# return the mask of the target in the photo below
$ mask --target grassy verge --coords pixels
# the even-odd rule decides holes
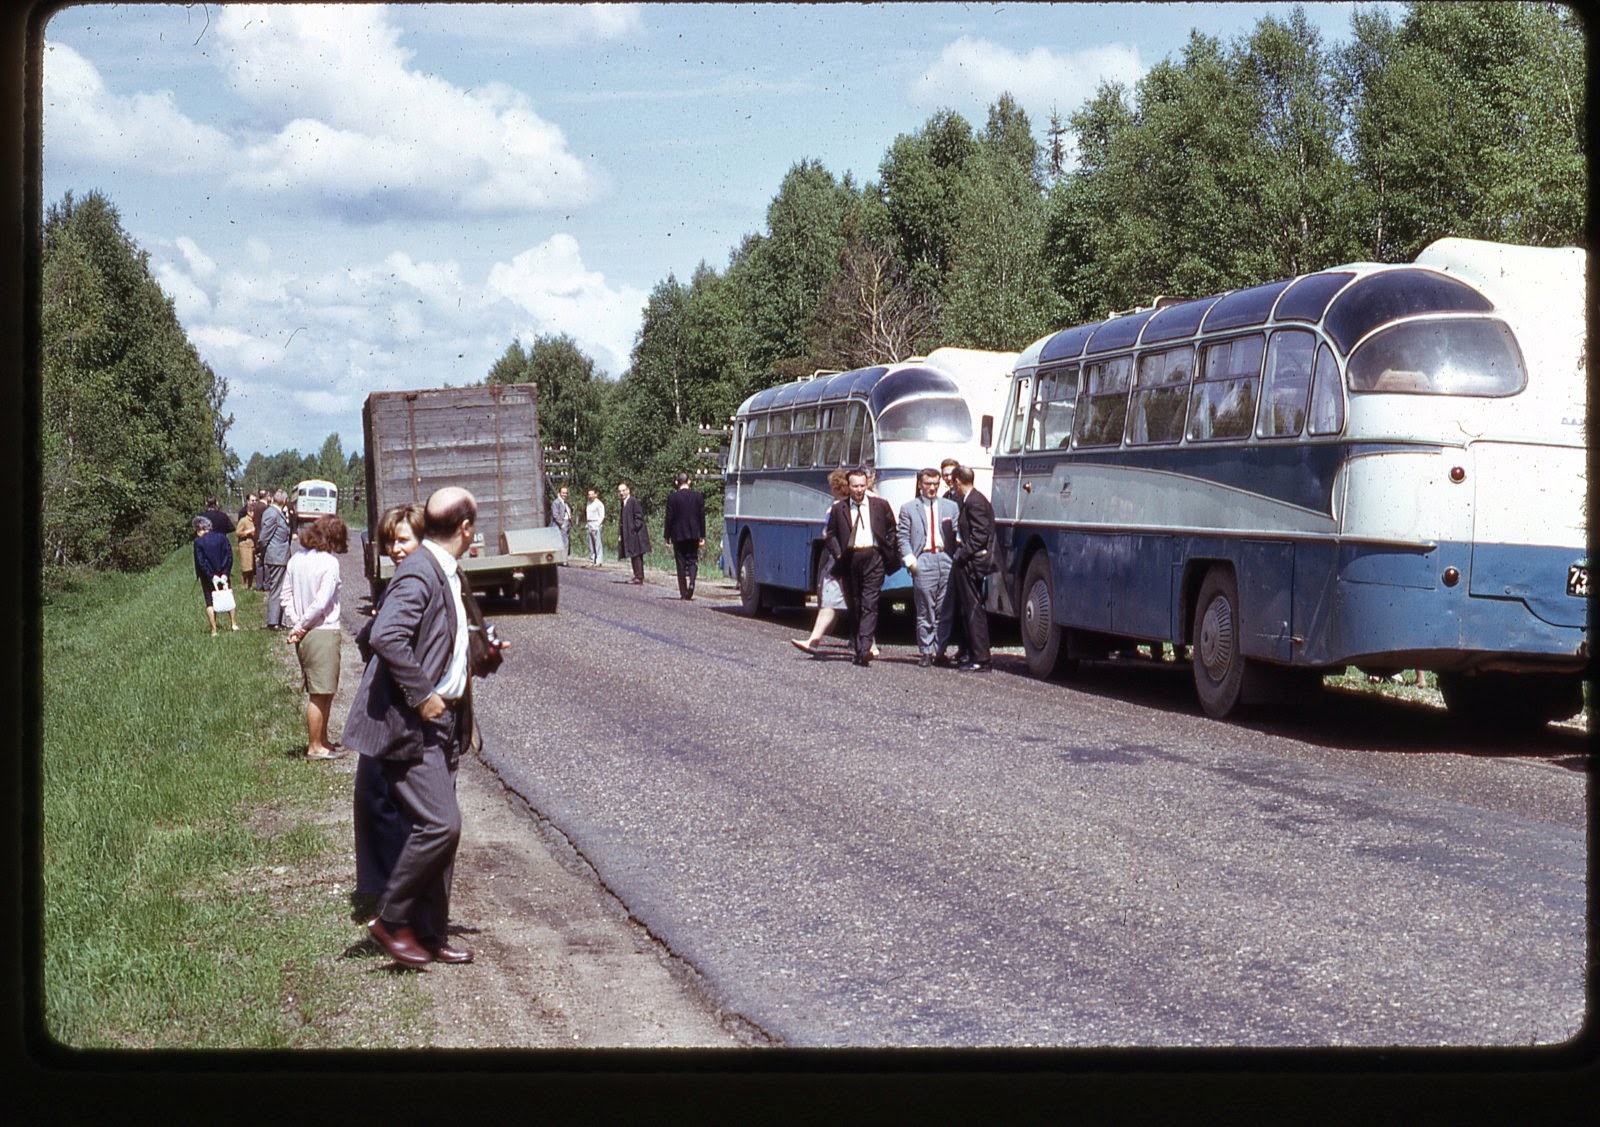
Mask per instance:
[[[241,590],[240,632],[209,636],[187,546],[146,575],[97,577],[51,602],[44,617],[43,871],[45,1017],[49,1033],[63,1045],[82,1048],[296,1048],[389,1043],[381,1030],[403,1031],[421,1011],[415,983],[357,972],[352,962],[359,936],[348,919],[348,776],[304,761],[303,699],[285,664],[280,636],[261,631],[261,595]]]

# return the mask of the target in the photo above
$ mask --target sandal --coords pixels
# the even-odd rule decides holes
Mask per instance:
[[[305,758],[316,760],[329,760],[342,758],[347,754],[345,749],[341,747],[334,747],[326,754],[307,752]]]

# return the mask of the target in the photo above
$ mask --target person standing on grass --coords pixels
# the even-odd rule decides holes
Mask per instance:
[[[254,519],[247,510],[239,516],[235,529],[238,545],[238,555],[241,572],[241,588],[249,589],[253,587],[255,574],[255,537],[256,529]]]
[[[664,525],[664,536],[673,546],[680,599],[689,600],[693,598],[697,578],[699,553],[705,542],[705,497],[692,487],[688,473],[681,472],[676,475],[674,491],[667,498]]]
[[[447,942],[452,871],[461,831],[461,817],[456,795],[456,769],[473,731],[468,664],[468,622],[458,562],[473,543],[477,506],[471,493],[457,486],[435,490],[424,506],[424,543],[400,563],[388,585],[368,636],[373,655],[355,692],[343,734],[346,745],[379,761],[387,784],[412,827],[368,927],[372,939],[403,965],[471,962],[472,952]]]
[[[231,584],[233,553],[227,536],[215,530],[207,517],[200,516],[193,519],[195,569],[203,590],[206,617],[212,638],[218,634],[213,601],[218,579],[224,580],[224,585]],[[236,611],[228,610],[232,630],[237,631]]]
[[[218,500],[214,495],[206,499],[207,509],[200,515],[211,521],[212,529],[226,536],[233,533],[235,529],[234,521],[221,508]]]
[[[619,519],[620,531],[620,554],[630,560],[632,571],[631,583],[641,585],[644,581],[644,555],[650,551],[651,545],[642,508],[638,500],[632,494],[630,484],[621,481],[618,486],[621,508]]]
[[[568,498],[568,486],[561,486],[551,506],[551,520],[560,533],[563,544],[563,553],[570,556],[571,544],[571,527],[574,513]],[[568,561],[564,557],[561,566],[567,566]]]
[[[586,530],[591,567],[600,567],[603,563],[602,529],[606,514],[604,503],[599,499],[597,491],[591,488],[587,491],[586,516]]]
[[[290,553],[290,526],[285,510],[288,498],[286,492],[280,489],[275,492],[272,503],[263,512],[257,534],[258,555],[258,570],[262,572],[266,599],[264,628],[275,630],[284,629],[281,588]]]
[[[338,688],[340,664],[340,568],[335,553],[342,554],[347,550],[348,532],[341,519],[331,514],[320,518],[303,530],[300,536],[302,551],[296,553],[287,566],[281,592],[289,628],[286,644],[296,647],[308,700],[305,712],[308,740],[306,758],[326,761],[344,756],[344,751],[328,741],[328,723],[332,702]]]

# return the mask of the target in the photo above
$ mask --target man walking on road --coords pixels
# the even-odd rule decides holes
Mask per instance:
[[[895,514],[887,501],[875,495],[868,497],[868,473],[858,468],[847,475],[849,495],[832,505],[825,527],[825,546],[836,557],[835,575],[840,579],[848,606],[856,620],[853,665],[868,667],[877,624],[879,595],[885,578],[901,568]]]
[[[468,663],[468,621],[458,563],[473,543],[476,505],[473,495],[457,486],[435,490],[424,505],[424,543],[396,566],[368,635],[373,655],[355,692],[343,733],[345,745],[377,760],[393,798],[412,827],[379,902],[377,915],[368,925],[371,937],[399,963],[416,967],[431,962],[468,963],[473,953],[448,943],[447,930],[453,866],[462,827],[456,792],[456,770],[472,732]]]
[[[676,487],[667,499],[664,526],[665,538],[673,544],[680,598],[686,600],[693,599],[697,578],[699,552],[705,541],[705,507],[704,496],[692,487],[688,473],[679,472],[675,479]]]
[[[991,660],[987,614],[984,602],[984,580],[995,568],[992,552],[994,519],[992,506],[986,497],[975,488],[975,474],[971,467],[959,466],[954,471],[956,489],[962,498],[957,526],[959,542],[953,556],[952,588],[958,600],[957,617],[966,629],[969,660],[959,668],[969,672],[990,672]]]
[[[639,501],[632,495],[630,486],[626,481],[618,484],[618,493],[621,500],[621,509],[619,517],[620,533],[620,553],[630,560],[633,576],[630,583],[642,585],[644,581],[643,557],[651,548],[645,518]]]
[[[568,486],[561,486],[551,506],[551,521],[558,529],[562,538],[564,555],[570,556],[571,544],[571,528],[573,513],[568,497]],[[564,558],[561,566],[566,566],[568,561]]]
[[[263,574],[263,589],[266,593],[265,616],[265,627],[274,630],[284,629],[281,590],[290,553],[291,531],[285,509],[288,498],[286,491],[276,490],[271,503],[263,510],[257,534],[258,568]]]
[[[936,469],[921,470],[918,477],[919,495],[902,505],[898,520],[898,542],[901,558],[912,574],[919,666],[926,667],[933,664],[941,611],[947,598],[951,566],[950,550],[954,539],[954,525],[959,515],[959,507],[954,501],[939,496],[941,477]]]
[[[595,489],[588,489],[587,494],[586,513],[586,530],[591,567],[601,567],[603,562],[602,530],[606,514],[606,510]]]

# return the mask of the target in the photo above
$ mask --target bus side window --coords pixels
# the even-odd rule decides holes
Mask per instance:
[[[801,467],[809,467],[813,464],[816,436],[815,432],[817,413],[816,408],[807,408],[797,412],[793,426],[794,430],[794,465]]]
[[[1249,437],[1253,423],[1264,349],[1264,338],[1258,334],[1206,345],[1203,349],[1198,377],[1193,387],[1188,436],[1193,441]]]
[[[1292,437],[1300,434],[1304,424],[1310,388],[1311,370],[1316,344],[1314,333],[1298,330],[1273,332],[1268,348],[1265,381],[1257,430],[1258,437]]]
[[[1121,444],[1127,413],[1133,361],[1131,355],[1121,355],[1084,365],[1082,387],[1075,423],[1074,446],[1100,446]]]
[[[1178,441],[1182,439],[1193,360],[1193,348],[1187,346],[1141,356],[1138,364],[1128,422],[1127,441],[1131,444],[1146,444]]]
[[[1337,434],[1342,430],[1344,419],[1344,402],[1340,377],[1336,361],[1329,347],[1325,344],[1319,347],[1314,372],[1308,431],[1314,435],[1328,435]]]
[[[853,402],[847,405],[845,428],[846,443],[845,450],[845,465],[853,467],[862,465],[862,424],[866,413],[861,404]],[[870,427],[870,418],[866,422]]]
[[[834,467],[842,465],[843,433],[842,421],[845,410],[841,407],[824,407],[819,410],[819,441],[820,447],[817,461],[819,466]]]
[[[1040,374],[1029,447],[1035,450],[1049,450],[1065,448],[1070,440],[1078,390],[1078,368],[1072,367],[1055,369]]]
[[[1004,447],[1006,453],[1018,453],[1022,450],[1029,415],[1032,390],[1032,379],[1023,376],[1014,382],[1011,394],[1011,406],[1009,414],[1009,425],[1006,431]]]
[[[762,468],[764,463],[766,416],[751,416],[747,422],[744,446],[743,468],[753,470]]]
[[[765,463],[768,468],[781,468],[789,466],[792,446],[789,430],[791,418],[790,412],[781,410],[773,413],[769,420],[769,436],[767,440],[767,455]]]

